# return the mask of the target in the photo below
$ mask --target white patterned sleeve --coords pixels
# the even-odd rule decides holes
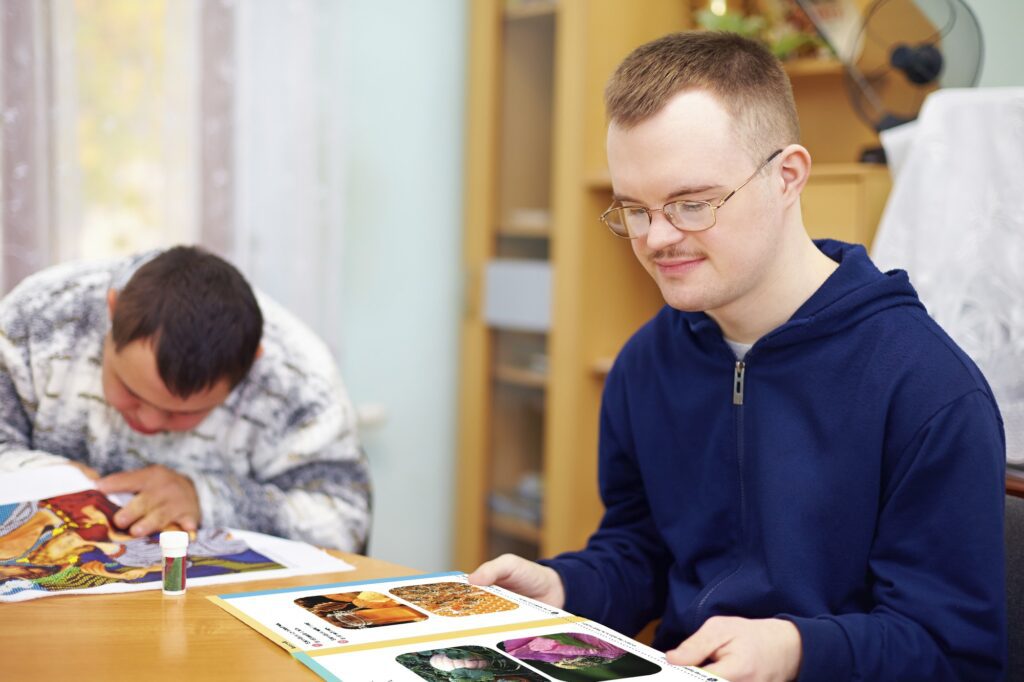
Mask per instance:
[[[32,448],[32,417],[38,406],[37,393],[33,382],[29,359],[28,327],[20,323],[17,297],[11,296],[0,303],[0,473],[9,472],[20,469],[66,463],[66,458]]]

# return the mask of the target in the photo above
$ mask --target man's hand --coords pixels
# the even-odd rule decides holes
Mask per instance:
[[[500,586],[527,597],[533,598],[557,608],[562,608],[565,602],[564,590],[560,576],[553,569],[511,554],[504,554],[479,566],[468,578],[470,583],[483,586],[495,585]]]
[[[736,617],[715,616],[707,620],[701,628],[667,655],[668,662],[674,665],[700,666],[709,673],[736,682],[779,682],[795,679],[799,671],[802,655],[802,644],[798,629],[790,622],[779,619],[766,619],[754,620]]]
[[[161,465],[154,465],[137,470],[117,473],[99,479],[95,486],[105,494],[123,492],[136,493],[132,500],[114,515],[113,520],[116,526],[127,530],[132,536],[139,537],[163,530],[172,524],[176,524],[186,531],[195,531],[201,517],[198,498],[194,485],[190,478]]]

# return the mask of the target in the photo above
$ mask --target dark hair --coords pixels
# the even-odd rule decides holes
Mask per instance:
[[[605,101],[610,122],[629,128],[655,115],[678,93],[689,90],[701,90],[712,94],[733,117],[743,143],[754,157],[760,158],[771,151],[799,141],[799,124],[790,82],[779,60],[762,44],[734,33],[693,31],[670,34],[636,48],[618,67],[606,86]]]
[[[177,397],[184,398],[210,388],[224,378],[234,387],[245,377],[254,362],[262,334],[263,318],[252,289],[238,270],[222,259],[199,248],[180,246],[165,251],[139,268],[117,296],[112,321],[112,338],[118,352],[134,340],[147,339],[153,343],[159,374],[167,389]]]

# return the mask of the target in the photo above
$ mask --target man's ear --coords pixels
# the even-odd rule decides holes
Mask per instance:
[[[780,156],[780,176],[782,183],[783,200],[787,204],[798,202],[801,193],[809,178],[811,170],[811,158],[809,153],[802,145],[792,144],[784,148]]]
[[[117,298],[117,293],[115,289],[111,288],[107,290],[107,297],[108,313],[111,320],[113,319]]]
[[[258,359],[263,355],[264,349],[261,342],[261,344],[259,344],[255,354],[254,359]]]

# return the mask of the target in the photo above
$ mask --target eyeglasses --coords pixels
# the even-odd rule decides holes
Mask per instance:
[[[654,212],[661,211],[669,222],[678,230],[686,232],[697,232],[709,229],[716,224],[718,210],[741,189],[753,180],[759,172],[784,150],[780,149],[774,152],[738,187],[714,204],[706,201],[680,200],[668,202],[660,209],[651,209],[641,206],[612,206],[599,217],[615,236],[627,239],[635,239],[646,235],[650,229]]]

